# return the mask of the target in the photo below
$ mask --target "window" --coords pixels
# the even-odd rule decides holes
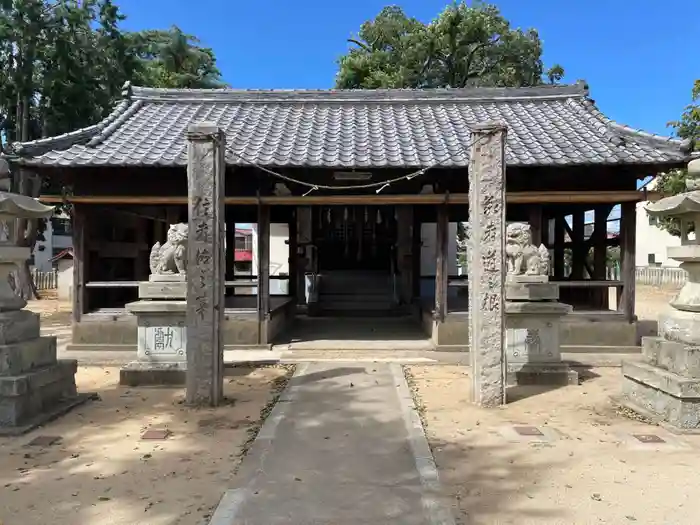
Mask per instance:
[[[657,226],[658,224],[658,218],[655,216],[648,215],[648,221],[650,226]]]
[[[656,263],[655,257],[655,253],[649,253],[648,256],[648,264],[651,265],[655,265]]]

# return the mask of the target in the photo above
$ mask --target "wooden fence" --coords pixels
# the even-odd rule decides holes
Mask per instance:
[[[647,285],[680,288],[684,285],[687,279],[687,272],[681,268],[669,267],[658,267],[649,266],[645,267],[636,267],[636,279],[637,283]]]
[[[52,290],[58,288],[58,274],[57,270],[53,270],[48,272],[41,272],[36,269],[32,269],[32,274],[34,282],[38,291],[46,290]]]

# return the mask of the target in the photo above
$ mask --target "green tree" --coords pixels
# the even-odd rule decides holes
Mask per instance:
[[[113,0],[0,0],[0,152],[12,154],[12,143],[61,134],[94,124],[111,112],[126,80],[150,87],[217,87],[222,85],[213,50],[199,46],[198,40],[174,27],[169,30],[150,30],[130,33],[121,31],[120,24],[125,18]],[[13,174],[14,190],[32,196],[38,196],[42,188],[51,187],[53,181],[40,179],[19,171]],[[27,223],[19,221],[16,227],[18,243],[31,249],[41,237],[45,224],[41,222]],[[15,279],[17,292],[27,299],[37,296],[27,263]],[[62,193],[69,192],[67,188],[53,188]]]
[[[433,22],[426,24],[407,16],[399,6],[385,7],[375,18],[361,25],[358,35],[348,40],[355,46],[340,58],[336,82],[337,88],[424,88],[486,86],[525,86],[541,84],[545,82],[556,83],[564,76],[564,69],[557,64],[545,72],[542,60],[542,43],[536,30],[513,29],[496,6],[479,2],[468,5],[463,1],[446,7]]]
[[[196,37],[183,33],[178,27],[174,26],[168,30],[148,30],[130,35],[133,48],[142,62],[141,79],[137,83],[151,87],[176,88],[217,88],[225,85],[221,79],[221,74],[216,65],[216,60],[212,49],[199,46],[200,41]]]
[[[691,102],[684,110],[679,120],[669,122],[668,125],[674,129],[674,134],[679,138],[691,140],[695,151],[700,143],[700,78],[694,82],[691,94]],[[687,169],[675,169],[658,175],[657,180],[657,190],[666,195],[674,195],[686,191],[685,183],[687,176]],[[661,217],[658,224],[676,237],[680,235],[680,228],[676,220]]]

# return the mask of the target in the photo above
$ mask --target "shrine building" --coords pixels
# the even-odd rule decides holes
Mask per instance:
[[[470,126],[494,120],[507,125],[506,180],[507,221],[529,222],[535,244],[545,243],[551,255],[551,279],[559,283],[561,301],[574,306],[562,329],[562,347],[637,346],[635,306],[635,203],[653,197],[636,189],[639,180],[669,169],[683,167],[690,158],[690,143],[651,134],[613,122],[597,109],[585,84],[508,88],[296,91],[186,90],[125,87],[123,98],[107,118],[93,126],[63,135],[15,145],[13,168],[47,177],[70,190],[64,195],[42,195],[45,203],[72,203],[74,272],[72,349],[136,350],[136,321],[124,305],[137,299],[138,282],[149,279],[149,252],[154,242],[164,242],[168,224],[187,221],[186,130],[191,123],[214,122],[226,133],[226,282],[225,343],[228,348],[256,348],[314,338],[381,339],[384,323],[399,323],[430,348],[459,349],[468,346],[468,304],[466,292],[468,268],[458,275],[457,223],[468,221]],[[372,334],[352,333],[335,320],[367,317]],[[620,279],[608,279],[608,258],[618,245],[621,255]],[[608,236],[609,213],[620,204],[619,235]],[[300,322],[306,327],[305,336],[289,336]]]

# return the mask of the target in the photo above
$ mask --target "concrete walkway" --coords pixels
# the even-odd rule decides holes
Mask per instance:
[[[210,525],[347,525],[399,523],[403,525],[453,524],[449,503],[441,497],[436,468],[400,366],[394,363],[361,363],[344,365],[329,363],[301,363],[287,389],[264,424],[248,455],[244,458],[234,487],[224,495],[211,521]]]

